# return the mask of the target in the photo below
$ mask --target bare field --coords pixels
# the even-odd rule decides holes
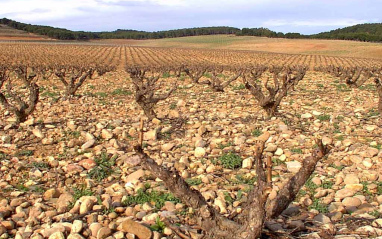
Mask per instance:
[[[215,36],[195,36],[191,37],[175,38],[152,40],[106,40],[94,41],[98,42],[120,44],[125,44],[133,46],[160,47],[177,48],[219,49],[234,50],[243,50],[293,54],[309,54],[335,56],[357,57],[370,58],[377,58],[382,59],[382,43],[373,43],[349,41],[337,40],[322,40],[300,39],[291,39],[269,38],[245,36],[221,35],[217,35]]]

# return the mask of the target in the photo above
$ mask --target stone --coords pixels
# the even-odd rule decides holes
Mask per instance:
[[[74,233],[70,234],[69,234],[67,238],[68,239],[86,239],[84,237],[79,234],[76,233],[72,234]]]
[[[144,133],[144,140],[151,140],[156,141],[157,139],[157,132],[159,132],[155,129]]]
[[[218,198],[216,198],[214,202],[214,206],[215,205],[220,209],[220,213],[227,213],[227,211],[226,206],[224,201]]]
[[[309,113],[306,113],[301,115],[301,119],[308,119],[313,118],[313,115]]]
[[[331,222],[330,218],[325,215],[321,213],[317,215],[312,219],[315,221],[319,222],[323,224],[331,223]]]
[[[323,138],[322,136],[322,141],[323,145],[329,145],[333,143],[333,142],[332,138],[330,138],[326,136],[324,136]]]
[[[113,138],[113,133],[106,129],[102,129],[101,136],[103,139],[108,140],[109,140]]]
[[[74,220],[73,223],[71,230],[71,233],[80,233],[82,231],[83,227],[83,222],[80,220]]]
[[[345,189],[349,189],[357,192],[363,190],[363,184],[347,184],[345,187]]]
[[[101,224],[97,222],[94,222],[90,224],[89,228],[91,232],[91,234],[93,237],[97,237],[98,231],[103,227],[102,224]]]
[[[97,239],[104,239],[111,235],[112,233],[111,229],[110,229],[106,227],[103,227],[99,229],[97,233]]]
[[[335,194],[335,198],[337,198],[341,200],[342,199],[348,197],[353,197],[356,192],[356,191],[346,188],[344,189],[338,190]]]
[[[355,174],[347,174],[344,179],[344,182],[347,186],[347,184],[359,184],[360,181],[357,175]]]
[[[355,197],[347,197],[342,200],[342,202],[343,206],[348,207],[357,207],[361,205],[362,203],[360,199]]]
[[[277,148],[277,149],[274,154],[274,155],[279,156],[283,155],[284,152],[283,151],[281,148]]]
[[[44,135],[40,129],[33,129],[32,131],[33,135],[34,135],[39,138],[44,138],[45,136]]]
[[[164,144],[161,146],[161,150],[165,152],[167,152],[171,150],[175,145],[176,144],[171,143],[168,143]]]
[[[243,160],[242,164],[242,168],[249,169],[251,169],[253,164],[252,163],[252,158],[247,158]]]
[[[377,219],[372,222],[372,226],[379,228],[382,228],[382,218],[379,218]]]
[[[133,182],[138,180],[145,175],[145,173],[143,169],[140,169],[128,175],[126,179],[126,183],[128,183]]]
[[[65,237],[63,233],[64,232],[55,232],[49,236],[49,239],[65,239]]]
[[[96,142],[95,139],[91,139],[89,140],[81,146],[81,149],[84,150],[88,149],[94,146],[95,142]]]
[[[264,150],[266,152],[275,152],[277,149],[277,145],[272,143],[269,143]]]
[[[293,173],[297,173],[302,166],[300,162],[296,161],[289,161],[291,162],[286,162],[287,168],[288,171]]]
[[[257,136],[257,140],[264,142],[266,142],[270,137],[270,133],[266,131],[267,132],[265,132],[261,135],[258,137]]]
[[[130,219],[126,219],[128,220],[123,221],[121,225],[121,227],[122,231],[136,235],[139,239],[150,239],[152,235],[152,231],[148,228]]]
[[[84,168],[88,170],[93,168],[98,165],[97,164],[95,161],[95,160],[87,158],[88,159],[85,159],[81,160],[78,164]]]
[[[44,200],[48,200],[54,198],[58,198],[60,195],[61,194],[57,189],[53,188],[52,189],[48,189],[47,192],[46,190],[43,196]]]
[[[195,157],[200,158],[205,156],[206,154],[206,153],[205,149],[201,147],[196,147],[194,153]]]
[[[377,155],[378,155],[379,151],[377,148],[369,147],[368,149],[359,153],[360,156],[366,158],[371,158]]]
[[[89,198],[85,198],[82,202],[80,206],[80,214],[84,214],[89,212],[93,207],[95,202],[93,200]]]
[[[69,209],[69,205],[74,199],[72,195],[68,193],[65,193],[60,195],[56,203],[56,207],[58,212],[61,213],[65,212]]]

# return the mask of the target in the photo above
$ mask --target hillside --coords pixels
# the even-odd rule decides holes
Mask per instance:
[[[0,40],[45,40],[48,38],[47,37],[34,34],[24,31],[12,28],[6,25],[0,24]]]
[[[382,42],[382,23],[375,23],[373,24],[360,24],[352,26],[321,33],[311,36],[315,38],[326,39],[333,39],[350,40],[365,41]]]
[[[234,34],[238,36],[253,36],[273,38],[302,39],[327,39],[350,40],[373,42],[382,42],[382,23],[368,24],[362,24],[326,32],[310,35],[305,35],[298,33],[288,33],[276,32],[266,28],[245,28],[241,29],[233,27],[222,26],[212,27],[203,27],[179,29],[153,32],[119,29],[109,32],[95,32],[73,31],[67,29],[28,24],[15,21],[4,18],[0,19],[0,23],[12,28],[36,34],[47,36],[51,38],[62,40],[83,40],[106,39],[133,39],[137,40],[148,39],[158,39],[173,38],[193,36],[216,35],[221,35]]]

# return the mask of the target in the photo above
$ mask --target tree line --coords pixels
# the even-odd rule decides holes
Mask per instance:
[[[361,24],[353,26],[322,33],[310,35],[306,35],[298,33],[288,33],[276,32],[266,28],[242,28],[242,29],[231,27],[222,26],[214,27],[206,27],[190,28],[162,31],[152,32],[123,29],[117,29],[116,31],[106,32],[95,32],[73,31],[61,28],[46,26],[27,24],[4,18],[0,19],[0,23],[19,30],[23,30],[27,32],[47,36],[51,38],[62,40],[80,40],[103,39],[155,39],[170,38],[192,36],[208,35],[229,34],[234,34],[238,36],[254,36],[274,38],[305,39],[327,39],[350,40],[372,42],[382,42],[382,23],[366,24]]]

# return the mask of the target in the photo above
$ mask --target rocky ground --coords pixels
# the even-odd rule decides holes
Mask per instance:
[[[325,143],[334,145],[329,156],[319,163],[314,174],[302,189],[294,203],[276,220],[266,223],[265,238],[370,238],[382,236],[382,132],[380,116],[376,112],[377,97],[372,84],[367,84],[361,89],[350,89],[336,78],[310,71],[292,94],[284,99],[277,117],[267,119],[252,97],[239,81],[230,85],[224,93],[214,93],[206,86],[194,85],[187,79],[182,79],[180,87],[171,97],[157,105],[158,119],[146,123],[144,146],[150,156],[162,165],[179,170],[182,176],[225,216],[240,211],[242,203],[247,200],[247,194],[255,182],[256,174],[252,156],[256,140],[260,137],[270,136],[266,143],[265,154],[272,156],[274,194],[290,176],[298,170],[304,157],[309,156],[315,146],[315,139],[321,137]],[[134,164],[133,146],[137,141],[141,111],[134,101],[132,86],[125,74],[119,72],[108,74],[98,79],[89,81],[78,92],[80,96],[69,100],[59,99],[61,87],[59,82],[44,81],[40,83],[42,87],[41,101],[32,117],[18,128],[12,127],[12,116],[1,108],[0,131],[0,238],[180,238],[176,231],[187,233],[193,238],[201,238],[192,209],[187,207],[170,193],[160,181]]]

